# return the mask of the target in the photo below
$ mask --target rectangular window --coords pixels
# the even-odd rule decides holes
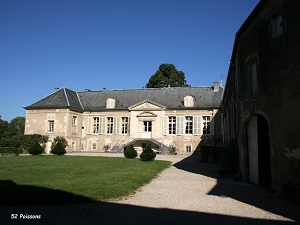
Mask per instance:
[[[99,117],[93,117],[93,131],[94,135],[95,133],[99,133]]]
[[[185,134],[193,134],[193,117],[191,116],[186,116],[185,119],[186,124],[185,129]]]
[[[73,116],[72,118],[72,122],[71,133],[73,134],[77,134],[77,116]]]
[[[121,133],[124,134],[128,134],[128,132],[129,128],[128,130],[129,124],[129,118],[127,117],[122,117],[122,128]]]
[[[113,132],[113,117],[107,117],[107,134],[112,134]]]
[[[147,132],[151,132],[152,130],[152,121],[144,121],[144,131]]]
[[[97,150],[97,144],[98,143],[94,142],[92,144],[92,150]]]
[[[211,123],[210,116],[203,116],[203,134],[210,134],[210,125]]]
[[[176,117],[174,116],[170,116],[169,119],[169,134],[176,134]]]
[[[280,36],[283,32],[283,17],[281,13],[278,14],[272,17],[271,26],[272,24],[272,38],[276,38]]]
[[[186,151],[187,153],[191,153],[192,151],[192,145],[186,145]]]
[[[54,120],[48,120],[48,131],[49,133],[53,133],[54,131]]]
[[[251,76],[252,92],[252,96],[255,97],[257,96],[257,65],[256,61],[253,61],[251,67]]]
[[[77,116],[73,116],[72,119],[72,126],[75,126],[76,128],[77,124]]]

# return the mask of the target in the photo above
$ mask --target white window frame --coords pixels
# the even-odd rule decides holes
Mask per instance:
[[[47,117],[47,132],[50,133],[54,133],[55,125],[55,114],[48,114]]]
[[[175,135],[176,133],[176,116],[169,116],[168,119],[168,134],[171,135]]]
[[[121,117],[121,134],[123,135],[127,135],[129,132],[129,117]]]
[[[212,122],[211,118],[212,120],[211,116],[202,116],[203,126],[202,131],[203,135],[211,135],[212,133]]]
[[[48,120],[48,133],[54,133],[54,126],[55,128],[54,124],[55,126],[55,121],[53,120]]]
[[[193,135],[193,116],[185,116],[185,128],[184,126],[185,131],[185,135]]]
[[[109,134],[113,134],[114,132],[114,120],[115,122],[114,117],[107,117],[107,121],[106,119],[107,123],[107,127],[106,125],[107,128],[106,133]]]
[[[146,120],[148,121],[143,121],[144,128],[144,132],[152,132],[152,130],[153,126],[152,128],[153,124],[152,121],[150,121]]]
[[[115,104],[116,100],[112,98],[108,98],[106,104],[106,108],[115,108]]]
[[[184,97],[184,106],[187,107],[194,107],[194,97],[189,95],[188,95]]]
[[[78,118],[77,116],[72,116],[72,126],[77,127],[78,121],[77,122]]]
[[[188,153],[192,153],[193,152],[192,145],[193,144],[186,144],[185,147],[185,152]]]

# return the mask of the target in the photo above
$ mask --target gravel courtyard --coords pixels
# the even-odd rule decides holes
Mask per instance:
[[[197,157],[193,156],[188,157],[182,156],[170,156],[158,155],[157,160],[167,160],[173,162],[173,166],[165,170],[155,179],[149,184],[143,187],[132,195],[122,199],[106,202],[72,205],[42,206],[38,207],[36,206],[23,208],[21,207],[0,207],[0,224],[73,224],[175,224],[228,224],[232,225],[237,224],[283,224],[300,224],[300,206],[275,197],[273,193],[268,189],[264,189],[251,184],[222,178],[218,178],[217,166],[213,164],[209,164],[199,163]],[[34,215],[41,215],[41,219],[11,219],[11,214]],[[98,155],[119,157],[123,155],[113,154],[89,154],[92,156]]]

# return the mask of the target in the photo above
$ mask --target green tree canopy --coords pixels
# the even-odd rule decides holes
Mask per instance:
[[[177,71],[176,67],[172,64],[161,64],[155,74],[152,75],[146,85],[146,88],[160,88],[167,87],[170,85],[172,87],[178,87],[189,86],[186,82],[184,72],[180,71]]]
[[[6,131],[8,126],[8,122],[4,120],[1,119],[1,115],[0,118],[0,136],[2,136]]]

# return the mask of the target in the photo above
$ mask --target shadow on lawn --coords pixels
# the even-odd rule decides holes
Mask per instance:
[[[94,200],[86,197],[73,194],[64,191],[51,189],[40,187],[28,185],[19,185],[10,180],[0,180],[0,206],[10,206],[39,205],[60,204],[83,203],[88,203],[95,202]]]
[[[217,164],[207,163],[201,163],[198,155],[193,155],[186,158],[179,162],[174,164],[174,168],[175,167],[179,169],[213,178],[217,179],[217,184],[210,191],[207,195],[213,195],[218,196],[224,198],[231,198],[244,203],[251,205],[269,212],[289,218],[296,221],[300,223],[300,206],[293,203],[277,197],[272,193],[271,189],[265,188],[260,187],[253,184],[234,180],[222,177],[219,173],[219,169]]]

